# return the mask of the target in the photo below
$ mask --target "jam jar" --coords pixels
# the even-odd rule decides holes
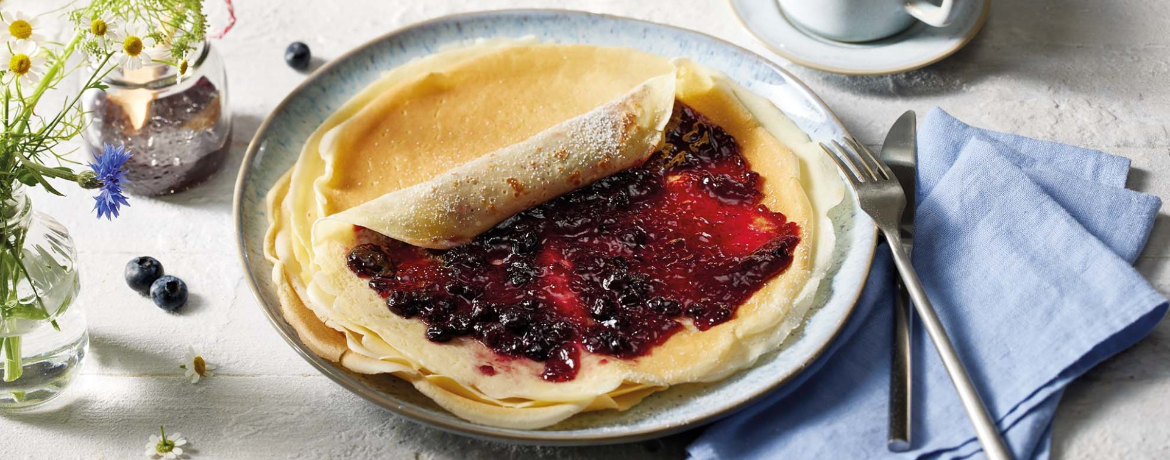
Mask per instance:
[[[103,80],[109,89],[88,91],[81,97],[87,123],[83,137],[90,154],[100,153],[104,145],[124,146],[132,155],[125,166],[128,180],[124,190],[140,196],[157,196],[181,192],[201,183],[215,173],[224,163],[231,145],[231,120],[225,71],[221,58],[209,42],[205,41],[192,50],[187,72],[180,76],[176,67],[157,63],[146,65],[137,70],[115,69]]]

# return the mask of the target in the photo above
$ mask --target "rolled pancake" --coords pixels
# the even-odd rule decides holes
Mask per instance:
[[[545,130],[530,138],[488,154],[442,173],[426,182],[398,190],[324,219],[316,225],[335,223],[362,226],[411,245],[434,249],[447,249],[465,243],[513,215],[602,178],[644,163],[660,143],[675,100],[675,76],[673,72],[650,79],[616,100]],[[324,142],[338,138],[331,133]]]
[[[775,107],[762,118],[756,113],[770,110],[744,102],[736,95],[738,88],[724,77],[684,61],[679,63],[678,97],[740,140],[744,156],[764,179],[764,204],[800,224],[804,234],[792,266],[739,307],[735,319],[702,333],[690,326],[644,357],[599,364],[601,357],[584,352],[582,370],[572,382],[552,383],[539,379],[540,364],[521,359],[491,378],[475,371],[475,364],[494,358],[492,351],[470,339],[442,345],[425,341],[422,322],[403,319],[387,312],[381,299],[343,266],[344,253],[352,243],[352,232],[337,227],[312,236],[319,244],[313,249],[299,238],[302,254],[297,271],[279,269],[278,284],[291,285],[308,278],[312,296],[311,311],[349,340],[340,354],[327,356],[360,373],[395,372],[456,415],[479,423],[516,428],[544,427],[584,410],[625,409],[657,389],[684,382],[717,380],[752,363],[762,353],[776,348],[798,322],[791,313],[802,313],[811,301],[808,279],[820,279],[813,267],[812,249],[831,248],[832,241],[810,216],[828,209],[834,193],[814,206],[805,195],[799,177],[803,166],[776,137],[793,137]],[[433,150],[446,154],[424,155],[356,149],[345,150],[318,167],[316,215],[328,215],[329,209],[343,209],[433,178],[441,172],[428,165],[457,163],[468,152],[447,146]],[[498,49],[479,55],[485,61],[463,67],[490,74],[497,70],[484,62],[523,62],[516,54],[543,61],[550,55],[565,55],[577,50],[589,50],[584,66],[595,69],[614,64],[609,81],[630,74],[631,67],[652,73],[670,65],[663,59],[628,50],[560,45],[540,45]],[[275,211],[271,256],[281,266],[287,255],[297,258],[288,227],[299,226]],[[307,171],[305,155],[291,174],[286,193],[278,183],[271,196],[273,208],[289,206],[294,189],[305,186],[296,173]],[[371,110],[378,102],[362,101],[362,109],[333,126],[377,125],[373,120],[394,112]],[[579,81],[559,71],[543,74],[562,90],[580,93]],[[288,288],[298,303],[305,298],[304,285]],[[525,107],[546,105],[526,98],[509,106]],[[446,66],[444,80],[458,74],[459,63]],[[430,73],[412,82],[400,83],[399,89],[433,79]],[[320,333],[309,328],[312,321],[297,330],[303,336]],[[381,88],[398,101],[408,95]],[[514,115],[501,115],[501,122],[516,124]],[[336,339],[328,338],[329,351],[337,352]],[[445,100],[454,102],[473,95],[461,94]],[[542,94],[556,99],[570,93]],[[374,174],[378,171],[393,171],[393,176]],[[328,123],[315,135],[333,129]],[[354,166],[379,164],[380,168]]]

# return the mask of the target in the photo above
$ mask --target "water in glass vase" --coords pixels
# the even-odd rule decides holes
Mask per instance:
[[[19,251],[0,251],[0,359],[0,409],[24,408],[39,405],[59,395],[74,379],[86,354],[88,343],[84,313],[74,302],[79,291],[79,279],[75,266],[76,254],[72,239],[64,227],[49,216],[33,211],[30,201],[19,187],[14,190],[13,197],[0,205],[0,234],[9,248],[20,247]]]

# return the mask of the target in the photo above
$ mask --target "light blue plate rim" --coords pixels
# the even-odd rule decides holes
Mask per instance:
[[[576,427],[559,425],[543,430],[518,430],[485,426],[466,421],[438,409],[410,401],[402,394],[391,394],[311,352],[280,314],[280,305],[270,287],[271,264],[263,257],[263,233],[267,227],[263,198],[273,183],[295,160],[303,141],[332,110],[327,104],[317,108],[319,120],[286,126],[297,118],[290,108],[321,97],[335,87],[324,88],[323,81],[341,79],[342,70],[358,65],[363,58],[374,66],[373,50],[392,44],[408,56],[403,37],[454,29],[462,35],[466,23],[491,24],[511,31],[504,35],[466,36],[425,46],[414,57],[432,53],[437,46],[496,36],[516,38],[527,34],[554,41],[628,46],[635,48],[680,48],[686,45],[703,46],[721,52],[711,58],[749,67],[732,72],[692,55],[697,61],[728,73],[735,80],[771,100],[815,141],[841,140],[849,134],[829,108],[806,85],[774,63],[746,49],[710,35],[659,23],[602,14],[567,10],[519,9],[464,13],[440,17],[400,28],[363,44],[318,69],[288,95],[261,124],[246,151],[234,191],[233,214],[240,259],[250,289],[281,337],[317,370],[351,392],[394,413],[420,423],[454,433],[488,440],[541,445],[590,445],[629,442],[663,436],[715,421],[747,406],[793,379],[826,350],[851,314],[867,277],[876,245],[876,230],[856,205],[853,192],[846,194],[850,225],[838,230],[838,240],[848,244],[841,256],[846,264],[831,280],[832,292],[824,307],[811,313],[805,324],[818,324],[816,343],[798,340],[788,350],[804,346],[799,363],[788,363],[780,375],[758,377],[749,391],[736,391],[731,399],[714,394],[718,403],[696,407],[677,415],[671,405],[681,399],[680,407],[712,395],[692,396],[683,385],[652,396],[664,417],[644,413],[632,421],[624,419],[637,411],[602,411],[575,417],[592,417],[592,426]],[[639,29],[646,41],[650,32],[671,35],[673,40],[621,42],[620,36],[583,36],[604,24],[612,35]],[[332,96],[333,101],[345,101],[389,67],[357,73],[367,78]],[[268,141],[287,152],[295,152],[278,171],[265,170],[272,157],[266,154]],[[578,36],[565,35],[562,30],[540,29],[541,24],[561,21],[587,28]],[[780,361],[787,351],[767,355],[743,374],[757,373],[773,361]],[[288,129],[303,135],[296,146],[277,136]],[[720,390],[725,381],[743,382],[737,375],[707,386]],[[653,406],[645,401],[634,408]]]

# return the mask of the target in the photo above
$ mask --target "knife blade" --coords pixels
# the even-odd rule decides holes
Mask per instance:
[[[911,325],[911,305],[908,293],[899,278],[897,282],[897,295],[894,318],[894,341],[891,362],[888,449],[894,452],[901,452],[911,449],[911,408],[912,402],[910,337]],[[917,152],[916,139],[916,113],[907,110],[894,124],[888,133],[881,149],[881,157],[894,173],[902,187],[907,200],[907,206],[900,223],[900,231],[905,249],[909,253],[913,239]]]

